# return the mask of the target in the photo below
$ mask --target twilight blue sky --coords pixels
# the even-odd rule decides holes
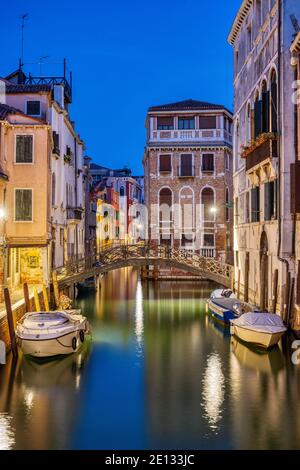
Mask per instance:
[[[232,49],[227,43],[227,34],[242,0],[216,0],[212,2],[201,0],[118,0],[111,1],[95,0],[61,0],[49,3],[36,0],[17,0],[1,4],[1,29],[2,45],[0,51],[0,75],[5,76],[17,67],[21,47],[20,18],[21,13],[29,13],[25,31],[24,62],[33,75],[39,72],[39,57],[49,56],[41,71],[45,75],[57,73],[60,62],[65,56],[73,73],[73,102],[71,114],[87,147],[86,153],[96,162],[106,166],[117,167],[128,165],[136,173],[142,173],[141,163],[145,141],[144,125],[147,108],[152,105],[161,104],[190,98],[221,103],[232,109],[233,105],[232,70]]]

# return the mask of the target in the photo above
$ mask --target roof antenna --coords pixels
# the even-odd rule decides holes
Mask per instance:
[[[28,13],[24,13],[26,14],[22,14],[21,17],[22,22],[21,23],[21,56],[20,67],[21,69],[24,64],[24,33],[25,21],[28,17],[29,16]]]

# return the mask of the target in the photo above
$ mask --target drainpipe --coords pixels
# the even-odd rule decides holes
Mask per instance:
[[[279,9],[278,10],[278,92],[278,125],[280,132],[280,138],[278,141],[279,152],[278,153],[279,156],[278,161],[278,186],[277,198],[278,220],[278,231],[279,229],[278,237],[279,235],[278,242],[277,257],[279,261],[285,264],[286,268],[286,282],[287,282],[289,270],[289,262],[285,259],[280,256],[281,252],[282,240],[282,222],[281,199],[281,189],[282,185],[281,176],[281,170],[282,166],[281,161],[282,156],[280,150],[282,139],[282,112],[281,105],[282,101],[281,96],[281,86],[282,82],[281,75],[281,67],[282,63],[281,54],[282,21],[282,0],[279,0],[278,5]],[[288,306],[285,307],[288,308]]]

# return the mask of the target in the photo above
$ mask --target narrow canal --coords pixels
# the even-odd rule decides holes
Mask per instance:
[[[102,288],[97,293],[78,300],[77,304],[89,318],[93,328],[93,340],[79,355],[41,364],[22,358],[14,369],[10,363],[0,367],[0,449],[197,449],[295,449],[300,447],[300,411],[298,407],[300,376],[300,366],[292,366],[290,341],[286,340],[284,344],[268,353],[262,353],[249,349],[229,336],[227,332],[210,320],[205,313],[205,303],[212,286],[186,282],[141,283],[135,270],[128,269],[109,273],[102,281]]]

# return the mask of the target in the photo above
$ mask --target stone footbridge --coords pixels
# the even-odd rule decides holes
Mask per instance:
[[[80,260],[70,260],[66,267],[58,270],[59,287],[63,288],[92,277],[117,269],[128,267],[136,267],[151,266],[164,268],[168,267],[172,267],[198,276],[204,280],[210,280],[220,284],[226,287],[232,287],[233,267],[216,259],[203,257],[195,251],[165,246],[152,247],[152,245],[140,243],[135,245],[116,245],[106,248],[98,255],[92,258],[84,258]]]

